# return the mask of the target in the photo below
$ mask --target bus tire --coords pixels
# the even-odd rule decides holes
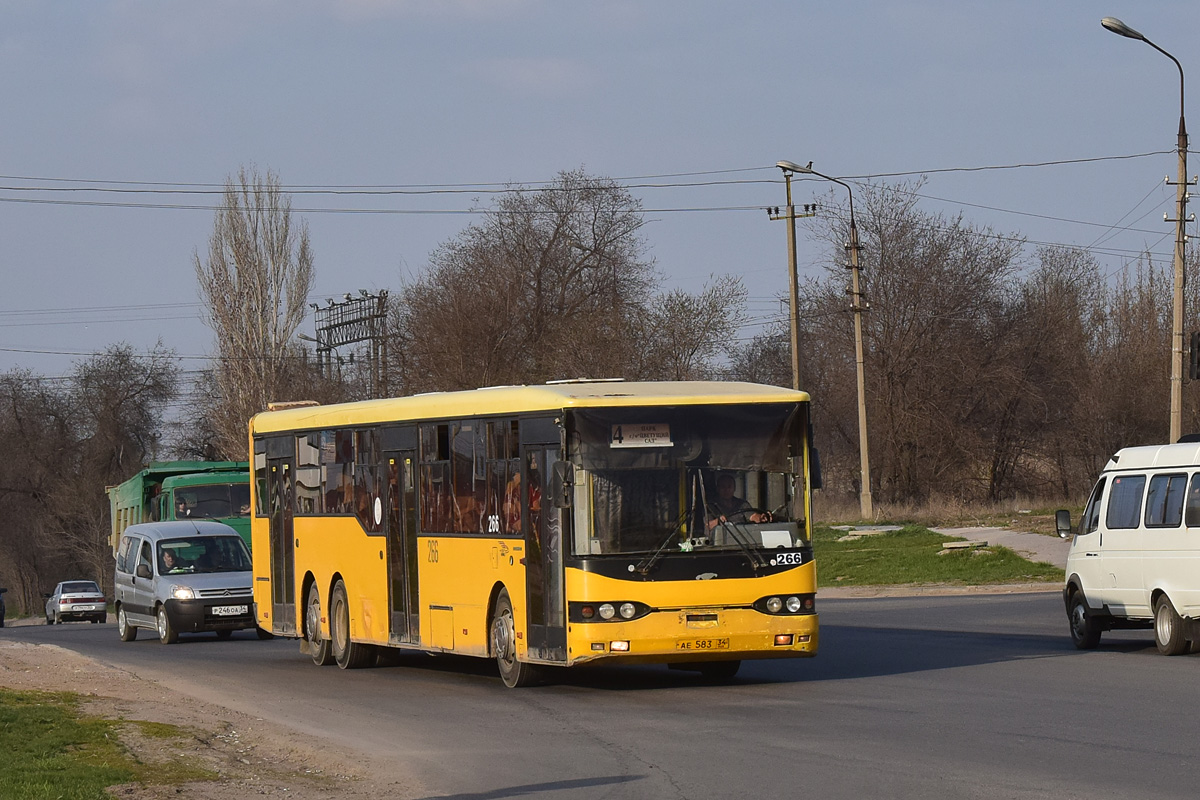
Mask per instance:
[[[162,644],[172,644],[178,642],[178,633],[173,627],[165,610],[165,606],[160,604],[157,609],[157,628],[159,639]]]
[[[1159,654],[1170,656],[1182,654],[1188,649],[1188,642],[1185,636],[1184,625],[1182,620],[1165,594],[1155,602],[1155,612],[1154,625],[1155,641]]]
[[[1093,619],[1087,607],[1082,591],[1077,590],[1071,594],[1069,610],[1069,628],[1072,641],[1076,648],[1082,650],[1089,650],[1094,649],[1098,646],[1102,633],[1099,627]]]
[[[119,637],[122,642],[129,642],[135,640],[137,636],[137,628],[129,623],[125,611],[123,607],[119,607],[117,611],[117,626]]]
[[[506,589],[501,589],[497,599],[489,629],[492,654],[496,659],[499,673],[505,685],[510,688],[517,688],[531,685],[537,682],[539,670],[535,665],[519,660],[516,651],[515,623],[511,602]]]
[[[741,660],[704,662],[697,665],[698,670],[704,680],[716,683],[723,683],[732,680],[740,669]]]
[[[320,628],[321,606],[318,587],[315,582],[309,588],[306,604],[304,634],[314,664],[318,666],[327,666],[334,663],[331,640],[320,638]]]
[[[340,669],[356,669],[366,666],[369,662],[373,653],[368,645],[352,642],[350,634],[349,605],[344,583],[340,578],[333,588],[330,611],[331,643],[334,659]]]

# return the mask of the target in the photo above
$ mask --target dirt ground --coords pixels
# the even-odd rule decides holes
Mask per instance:
[[[361,755],[327,746],[316,749],[310,739],[289,730],[221,706],[210,705],[59,647],[0,640],[0,686],[16,690],[69,691],[81,695],[84,712],[111,719],[141,720],[178,725],[189,734],[184,738],[161,739],[142,735],[136,726],[127,726],[121,738],[137,759],[150,765],[180,759],[218,774],[219,780],[167,785],[128,784],[109,788],[112,795],[123,800],[161,800],[166,797],[187,800],[247,800],[266,796],[312,800],[331,797],[357,799],[421,797],[420,787],[395,764],[368,764]]]

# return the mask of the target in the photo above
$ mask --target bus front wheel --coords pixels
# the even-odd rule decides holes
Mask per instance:
[[[527,686],[536,682],[539,670],[535,665],[520,661],[517,656],[516,647],[515,622],[511,603],[507,590],[503,588],[498,596],[490,628],[490,641],[492,652],[496,659],[500,676],[507,687],[516,688]]]
[[[314,582],[309,589],[306,604],[305,627],[304,633],[313,662],[318,666],[326,666],[334,663],[331,640],[322,638],[320,631],[321,605],[318,587]]]
[[[356,669],[365,666],[370,659],[372,653],[368,645],[352,642],[350,634],[349,607],[346,589],[343,580],[338,580],[333,589],[330,613],[330,620],[333,657],[340,669]]]

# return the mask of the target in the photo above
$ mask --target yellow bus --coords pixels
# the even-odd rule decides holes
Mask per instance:
[[[586,664],[665,663],[719,680],[733,677],[742,659],[812,656],[817,652],[816,576],[811,545],[811,492],[816,486],[808,394],[750,383],[566,381],[539,386],[499,387],[323,406],[309,405],[259,413],[250,422],[255,515],[252,521],[255,614],[262,629],[303,640],[300,647],[319,665],[365,666],[380,646],[494,658],[504,683],[512,688],[544,679],[552,668]]]

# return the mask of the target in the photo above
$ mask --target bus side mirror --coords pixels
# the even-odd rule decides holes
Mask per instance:
[[[550,490],[553,506],[557,508],[570,508],[572,504],[572,493],[574,485],[574,467],[569,461],[557,461],[552,465],[551,476],[551,485]]]
[[[1055,516],[1056,529],[1059,536],[1065,539],[1070,538],[1072,534],[1072,525],[1069,510],[1061,509],[1056,511]]]

